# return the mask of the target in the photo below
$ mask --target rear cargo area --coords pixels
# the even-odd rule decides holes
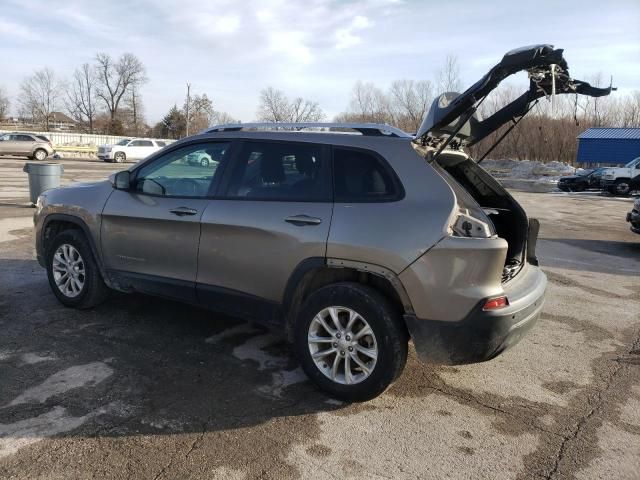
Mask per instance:
[[[515,199],[488,173],[469,157],[458,155],[449,155],[444,151],[434,163],[434,167],[442,174],[457,192],[457,196],[462,208],[467,208],[472,211],[480,207],[495,229],[495,233],[508,242],[508,248],[502,280],[506,282],[515,276],[524,264],[526,256],[526,247],[529,222],[525,212]],[[460,195],[460,188],[464,189],[465,195]],[[478,205],[468,205],[473,201]]]

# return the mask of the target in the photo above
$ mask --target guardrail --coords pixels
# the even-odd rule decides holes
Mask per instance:
[[[43,135],[50,139],[56,150],[61,151],[96,152],[99,145],[114,144],[124,139],[133,139],[142,137],[104,135],[70,132],[47,132],[28,130],[30,131],[19,131],[22,133],[27,133],[37,135]],[[0,134],[19,132],[16,130],[0,129]],[[170,139],[156,139],[170,143],[176,140]]]

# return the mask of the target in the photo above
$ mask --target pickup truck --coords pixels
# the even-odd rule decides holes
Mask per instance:
[[[603,190],[609,191],[612,195],[627,195],[631,192],[633,185],[632,179],[640,175],[640,157],[638,157],[628,163],[624,167],[606,168],[602,175],[601,185]]]

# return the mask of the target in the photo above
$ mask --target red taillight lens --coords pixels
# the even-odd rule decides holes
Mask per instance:
[[[497,297],[489,299],[486,301],[483,307],[484,311],[490,310],[494,310],[498,309],[503,308],[509,305],[508,300],[506,296],[500,296],[502,297]]]

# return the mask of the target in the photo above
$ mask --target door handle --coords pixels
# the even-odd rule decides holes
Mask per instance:
[[[176,207],[178,208],[171,209],[170,212],[178,216],[185,216],[189,215],[189,216],[197,214],[199,212],[195,209],[190,208],[186,207]]]
[[[311,217],[303,214],[301,215],[296,215],[287,217],[283,220],[286,222],[297,226],[314,225],[318,225],[322,223],[322,219],[315,217]]]

